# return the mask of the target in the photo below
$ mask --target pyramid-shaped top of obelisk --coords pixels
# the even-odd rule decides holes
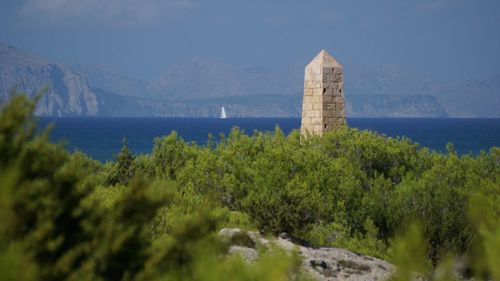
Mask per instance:
[[[336,68],[338,67],[342,68],[342,65],[337,62],[325,49],[322,49],[315,57],[307,66],[308,67],[317,67],[321,68],[328,67],[332,67]]]

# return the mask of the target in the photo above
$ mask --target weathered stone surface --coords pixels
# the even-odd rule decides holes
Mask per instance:
[[[253,261],[257,260],[258,256],[258,252],[254,249],[246,247],[240,246],[233,246],[235,245],[231,246],[229,250],[229,254],[236,254],[240,255],[243,259],[249,262],[253,262]]]
[[[4,44],[0,44],[0,104],[5,100],[9,99],[12,88],[15,87],[17,91],[23,92],[29,96],[33,97],[42,87],[47,86],[47,91],[41,98],[37,105],[35,113],[39,115],[66,116],[96,116],[100,111],[99,106],[100,106],[96,92],[84,76],[64,65],[51,62],[45,59]]]
[[[257,232],[247,232],[248,236],[252,238],[255,243],[263,246],[276,245],[288,251],[297,250],[303,258],[302,269],[315,279],[321,281],[330,281],[337,280],[346,281],[363,280],[365,281],[386,280],[391,276],[394,271],[394,266],[388,262],[372,257],[360,255],[346,250],[335,248],[321,248],[317,249],[294,244],[288,239],[286,235],[281,235],[274,239],[269,239],[265,238]],[[258,254],[254,249],[240,246],[231,246],[229,254],[240,254],[246,261],[253,261],[258,259]],[[234,229],[222,229],[219,233],[222,237],[229,238],[238,233],[243,231],[236,228]]]
[[[323,49],[318,54],[305,68],[304,81],[304,91],[302,111],[301,133],[304,135],[309,134],[323,134],[324,132],[333,130],[342,126],[345,124],[345,105],[343,93],[343,73],[342,66]]]
[[[300,247],[300,252],[304,258],[303,263],[303,268],[318,280],[364,280],[368,281],[375,280],[385,280],[390,277],[394,270],[394,266],[382,260],[366,256],[360,255],[346,250],[335,248],[322,248],[316,249]]]

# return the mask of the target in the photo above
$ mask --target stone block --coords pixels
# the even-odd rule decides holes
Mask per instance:
[[[304,112],[302,112],[302,117],[307,118],[314,117],[315,112],[312,110],[304,110]]]
[[[315,87],[315,81],[313,80],[305,80],[304,83],[304,89],[314,89]]]
[[[323,74],[333,74],[334,72],[334,68],[330,67],[323,67]]]
[[[303,103],[303,105],[302,110],[304,111],[308,110],[312,110],[313,108],[313,104],[311,103]]]
[[[312,101],[312,96],[305,96],[303,100],[303,105],[306,104],[310,104],[314,103]],[[312,106],[311,104],[311,108],[312,110]]]
[[[322,124],[322,120],[323,121],[321,117],[317,116],[319,117],[310,118],[310,124]]]
[[[308,118],[315,117],[319,117],[320,113],[319,111],[313,110],[305,110],[303,113],[303,117]]]
[[[331,111],[333,112],[332,117],[335,117],[340,118],[344,117],[343,110],[334,110],[336,111]]]
[[[338,127],[338,125],[336,124],[328,124],[326,128],[324,128],[328,131],[331,131],[337,129]]]
[[[335,95],[336,92],[334,88],[332,87],[328,88],[327,88],[325,92],[325,95],[329,95],[331,96]]]
[[[341,96],[341,89],[339,88],[335,88],[337,89],[332,89],[332,92],[334,96]]]
[[[318,110],[318,111],[322,109],[322,103],[316,103],[312,104],[312,109],[314,110]]]
[[[318,96],[314,95],[315,96],[311,96],[310,101],[312,103],[322,103],[323,99],[323,97],[322,96]]]
[[[333,103],[334,101],[334,96],[330,95],[327,95],[323,96],[323,100],[322,98],[323,103]]]
[[[335,110],[334,104],[330,103],[323,103],[323,110]]]
[[[323,88],[316,88],[314,89],[313,90],[313,94],[311,95],[316,96],[322,96],[323,94]]]
[[[311,81],[315,79],[315,75],[313,73],[306,71],[305,74],[305,81],[307,80],[311,80]]]
[[[301,131],[306,130],[311,131],[311,133],[313,129],[313,125],[309,124],[303,124],[301,127]]]

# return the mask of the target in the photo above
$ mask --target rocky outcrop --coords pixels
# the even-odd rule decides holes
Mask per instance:
[[[7,100],[13,88],[30,96],[34,96],[42,87],[47,87],[47,91],[40,101],[36,110],[36,114],[40,115],[63,116],[94,116],[99,114],[98,99],[86,78],[80,74],[62,65],[51,62],[42,58],[7,45],[0,44],[0,100]]]
[[[267,239],[257,232],[245,232],[239,229],[235,228],[233,229],[222,229],[219,233],[222,237],[232,242],[234,237],[246,235],[255,243],[267,247],[270,245],[275,245],[288,251],[297,250],[302,257],[302,270],[317,280],[324,281],[342,280],[345,281],[363,280],[364,281],[387,280],[394,271],[394,266],[388,262],[375,258],[354,253],[343,249],[333,248],[311,248],[295,244],[284,235],[273,239]],[[229,250],[229,254],[239,254],[246,260],[250,262],[254,261],[259,258],[256,250],[247,242],[240,245],[232,245]]]

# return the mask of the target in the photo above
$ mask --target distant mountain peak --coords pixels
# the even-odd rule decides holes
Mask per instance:
[[[49,90],[40,103],[37,114],[46,115],[70,115],[83,116],[87,115],[126,116],[219,116],[221,103],[236,116],[268,116],[300,116],[300,111],[304,74],[304,64],[272,69],[264,67],[241,68],[229,65],[220,60],[207,58],[192,58],[168,68],[157,80],[150,83],[136,79],[106,65],[96,65],[86,66],[57,63],[6,44],[0,44],[0,101],[7,99],[13,86],[31,95],[45,85],[49,85]],[[500,117],[500,75],[482,79],[451,81],[439,81],[422,74],[412,72],[399,65],[390,64],[379,67],[356,67],[348,64],[344,70],[345,89],[349,116],[403,117],[407,116],[422,117],[441,116]],[[318,53],[321,63],[334,64],[327,51]]]
[[[88,115],[97,115],[99,110],[97,98],[86,78],[79,73],[59,64],[51,62],[46,59],[4,44],[0,46],[0,100],[6,100],[10,92],[14,87],[19,91],[32,96],[44,86],[48,86],[48,90],[39,103],[36,112],[37,114],[62,116],[63,115],[73,115],[77,116]]]
[[[38,66],[43,65],[50,63],[46,58],[42,57],[26,51],[22,50],[10,45],[0,43],[0,59],[3,64],[11,63],[9,64],[18,64],[23,63],[26,65]]]

